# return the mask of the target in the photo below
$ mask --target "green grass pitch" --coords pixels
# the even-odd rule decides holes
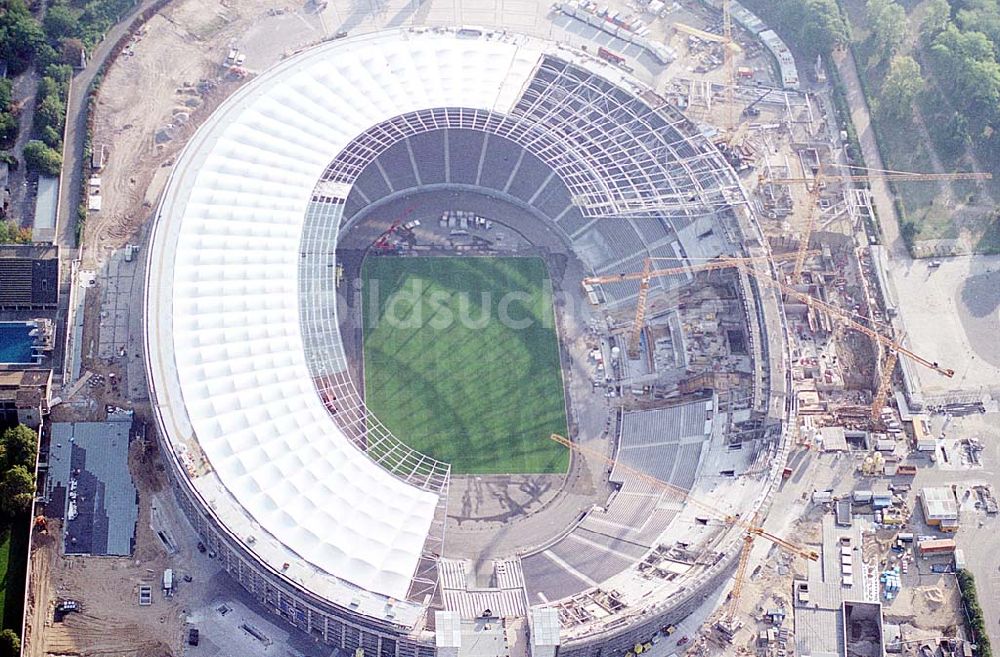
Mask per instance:
[[[405,445],[451,464],[454,474],[565,473],[570,460],[566,449],[548,438],[551,433],[565,434],[567,427],[561,369],[550,282],[544,263],[540,258],[432,257],[369,257],[363,265],[365,394],[368,407]]]

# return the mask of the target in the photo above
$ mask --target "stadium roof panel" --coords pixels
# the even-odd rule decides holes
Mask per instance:
[[[168,438],[178,452],[201,451],[211,468],[207,481],[198,480],[199,492],[217,505],[223,497],[233,499],[247,514],[231,509],[225,515],[231,530],[245,541],[259,530],[279,540],[293,557],[366,590],[404,600],[438,504],[438,494],[411,486],[389,473],[350,443],[317,394],[303,351],[298,289],[301,230],[312,191],[328,163],[356,136],[374,123],[410,111],[446,104],[508,112],[539,59],[540,51],[512,40],[462,40],[449,33],[417,35],[399,31],[322,45],[287,60],[244,87],[203,125],[178,161],[160,212],[151,258],[147,322],[153,380]],[[227,493],[213,494],[214,477]]]

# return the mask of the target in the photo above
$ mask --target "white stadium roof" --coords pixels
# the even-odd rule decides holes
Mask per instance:
[[[222,106],[196,134],[177,162],[161,206],[150,254],[146,319],[150,373],[166,437],[210,508],[235,535],[275,568],[321,592],[324,572],[334,577],[324,593],[330,599],[347,582],[371,592],[404,600],[439,502],[437,493],[410,486],[379,466],[347,439],[317,394],[303,351],[298,288],[301,233],[308,202],[324,169],[349,142],[373,124],[407,112],[445,106],[508,111],[540,58],[540,44],[514,38],[464,39],[452,32],[416,34],[401,30],[324,44],[292,57],[249,83]]]

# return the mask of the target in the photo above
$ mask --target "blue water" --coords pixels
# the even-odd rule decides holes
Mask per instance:
[[[21,322],[5,322],[0,324],[0,363],[33,363],[31,348],[35,339],[29,335],[34,326]]]

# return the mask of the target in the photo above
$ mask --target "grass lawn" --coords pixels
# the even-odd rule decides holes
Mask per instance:
[[[875,68],[867,67],[874,51],[865,12],[865,0],[843,0],[840,4],[850,19],[859,75],[864,79],[884,165],[889,169],[922,172],[935,172],[934,158],[938,160],[942,172],[968,171],[974,168],[964,149],[954,149],[948,142],[946,129],[954,109],[940,88],[929,64],[929,54],[917,40],[917,29],[926,12],[926,0],[903,1],[911,28],[902,51],[920,61],[926,86],[915,102],[914,109],[920,111],[931,139],[923,139],[913,118],[889,118],[877,110],[877,99],[888,70],[887,62]],[[1000,197],[1000,176],[993,171],[995,179],[981,183],[956,181],[950,182],[895,183],[894,187],[905,211],[906,219],[915,225],[915,241],[964,238],[974,253],[1000,253],[1000,230],[991,219],[992,202],[987,196]],[[989,167],[989,158],[978,152],[982,166]],[[951,188],[951,203],[947,202],[949,195],[943,190]]]
[[[0,524],[0,626],[4,629],[13,629],[20,634],[23,609],[23,600],[25,579],[27,567],[28,534],[26,517],[14,518],[13,525]]]
[[[561,473],[567,470],[569,458],[565,448],[547,438],[552,433],[566,434],[567,426],[557,333],[554,324],[551,287],[543,260],[537,258],[423,257],[372,257],[363,265],[365,393],[368,407],[406,445],[451,464],[455,474],[532,473]]]

